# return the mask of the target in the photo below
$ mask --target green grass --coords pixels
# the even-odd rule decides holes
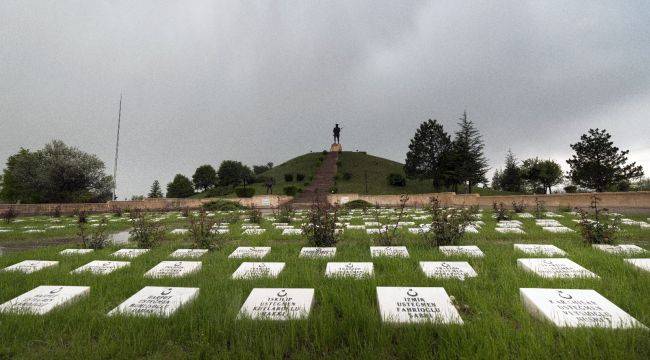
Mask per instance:
[[[523,220],[526,235],[500,234],[494,231],[495,221],[486,214],[483,219],[486,223],[480,233],[468,235],[462,243],[478,245],[486,255],[483,259],[466,258],[480,276],[465,281],[429,279],[419,270],[418,261],[446,259],[436,248],[422,242],[416,235],[402,234],[397,244],[407,246],[411,256],[407,259],[372,259],[368,251],[373,239],[363,232],[347,231],[337,245],[338,250],[335,259],[312,260],[297,258],[306,241],[298,236],[282,237],[276,229],[259,236],[241,237],[238,224],[232,226],[233,238],[220,249],[201,258],[204,268],[198,273],[180,279],[145,279],[142,275],[176,249],[190,245],[185,237],[176,237],[145,255],[132,260],[130,267],[105,276],[71,275],[70,271],[92,260],[106,260],[117,247],[97,251],[89,255],[66,257],[58,255],[63,246],[0,255],[0,268],[26,259],[59,260],[60,266],[27,275],[0,272],[0,303],[41,285],[83,285],[91,287],[90,295],[44,316],[0,314],[0,358],[189,358],[206,357],[229,358],[485,358],[629,358],[647,359],[650,355],[650,332],[642,330],[560,329],[533,317],[524,310],[517,290],[522,287],[577,288],[594,289],[644,324],[650,325],[650,275],[625,264],[621,257],[600,252],[582,244],[578,234],[546,234],[530,220]],[[376,298],[376,286],[441,286],[465,308],[460,314],[465,325],[390,325],[381,323]],[[315,304],[307,320],[284,322],[236,320],[237,312],[254,287],[306,287],[315,289]],[[200,287],[199,297],[168,319],[121,317],[107,317],[106,313],[146,285]],[[570,259],[599,275],[601,279],[576,279],[550,280],[541,278],[517,268],[516,259],[525,256],[512,250],[514,242],[554,244],[567,252]],[[263,261],[286,261],[286,267],[277,279],[231,280],[230,276],[244,259],[227,259],[228,254],[240,245],[271,245],[273,250]],[[366,280],[328,279],[323,276],[327,261],[372,261],[375,265],[375,277]],[[621,241],[649,248],[648,231],[626,226]],[[567,226],[575,227],[569,218],[558,219]],[[181,221],[175,220],[171,227],[182,225]]]

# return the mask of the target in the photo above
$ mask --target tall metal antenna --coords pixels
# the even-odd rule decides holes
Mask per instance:
[[[120,94],[120,98],[118,114],[117,134],[116,141],[115,155],[114,166],[114,170],[113,179],[114,183],[113,190],[113,200],[117,200],[116,196],[117,178],[116,179],[117,173],[118,158],[119,150],[119,140],[120,134],[121,116],[122,98],[122,94]]]

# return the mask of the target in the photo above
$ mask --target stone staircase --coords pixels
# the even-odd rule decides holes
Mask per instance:
[[[308,187],[307,187],[292,200],[291,204],[293,208],[302,209],[311,207],[314,201],[318,200],[326,203],[330,188],[334,185],[334,177],[337,172],[337,163],[339,152],[337,151],[329,151],[325,157],[320,167],[317,169],[313,180]]]

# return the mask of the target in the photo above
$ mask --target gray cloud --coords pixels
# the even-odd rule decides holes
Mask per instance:
[[[236,158],[250,164],[282,161],[311,150],[318,151],[329,145],[331,126],[336,122],[343,124],[343,146],[349,150],[362,150],[403,162],[409,139],[420,122],[432,117],[441,121],[453,133],[457,117],[466,109],[483,133],[492,167],[498,167],[509,147],[520,157],[541,156],[564,161],[569,155],[569,145],[590,127],[607,127],[620,147],[631,149],[631,157],[650,171],[650,66],[650,5],[642,1],[527,2],[523,1],[479,2],[355,2],[71,1],[44,1],[5,0],[0,5],[0,159],[5,159],[20,147],[37,148],[55,137],[99,155],[112,169],[117,103],[121,91],[125,96],[118,194],[122,197],[144,193],[155,178],[167,183],[177,171],[190,175],[198,165]]]

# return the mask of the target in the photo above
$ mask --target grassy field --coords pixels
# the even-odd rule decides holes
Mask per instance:
[[[373,237],[357,231],[347,231],[337,245],[338,250],[335,259],[313,260],[298,258],[298,252],[307,242],[300,236],[281,236],[277,229],[258,236],[242,236],[239,224],[232,225],[232,238],[218,250],[201,257],[203,268],[199,273],[176,279],[146,279],[142,275],[177,248],[192,246],[184,236],[175,236],[161,246],[131,261],[131,266],[108,275],[71,275],[70,271],[92,260],[108,260],[117,246],[80,256],[60,256],[58,251],[72,246],[54,246],[35,250],[6,253],[0,257],[1,268],[27,259],[60,260],[60,266],[27,275],[0,271],[0,303],[41,285],[83,285],[91,287],[90,295],[44,316],[0,314],[0,358],[144,358],[169,359],[206,357],[225,358],[481,358],[631,358],[646,359],[650,357],[650,332],[643,330],[560,329],[533,317],[525,311],[519,298],[519,288],[526,287],[594,289],[644,324],[650,325],[650,275],[625,264],[621,257],[600,252],[582,244],[577,234],[552,234],[543,232],[532,220],[523,220],[526,235],[507,235],[494,232],[495,222],[487,212],[483,217],[485,224],[479,234],[469,234],[463,243],[478,245],[486,255],[483,259],[465,258],[480,276],[465,281],[429,279],[420,270],[417,261],[447,259],[435,248],[424,243],[417,235],[404,233],[397,242],[408,247],[410,259],[371,258],[369,252]],[[376,286],[441,286],[456,299],[464,325],[387,325],[380,321],[376,298]],[[236,320],[236,315],[251,290],[257,287],[303,287],[315,289],[315,304],[307,320],[284,322]],[[146,285],[200,287],[198,298],[169,318],[106,317],[106,313]],[[526,256],[513,250],[513,242],[553,244],[566,251],[570,259],[599,275],[600,279],[547,280],[517,269],[516,259]],[[272,252],[263,260],[286,262],[286,267],[277,279],[231,280],[231,275],[243,260],[227,259],[228,254],[240,245],[272,245]],[[372,261],[375,266],[375,277],[366,280],[330,279],[323,277],[327,261]],[[650,249],[650,231],[626,226],[620,240]],[[576,227],[568,216],[559,220],[568,227]],[[183,225],[183,220],[171,220],[170,228]],[[0,241],[9,241],[10,235],[0,233]],[[648,215],[631,218],[646,219]],[[74,231],[66,229],[68,237]]]

